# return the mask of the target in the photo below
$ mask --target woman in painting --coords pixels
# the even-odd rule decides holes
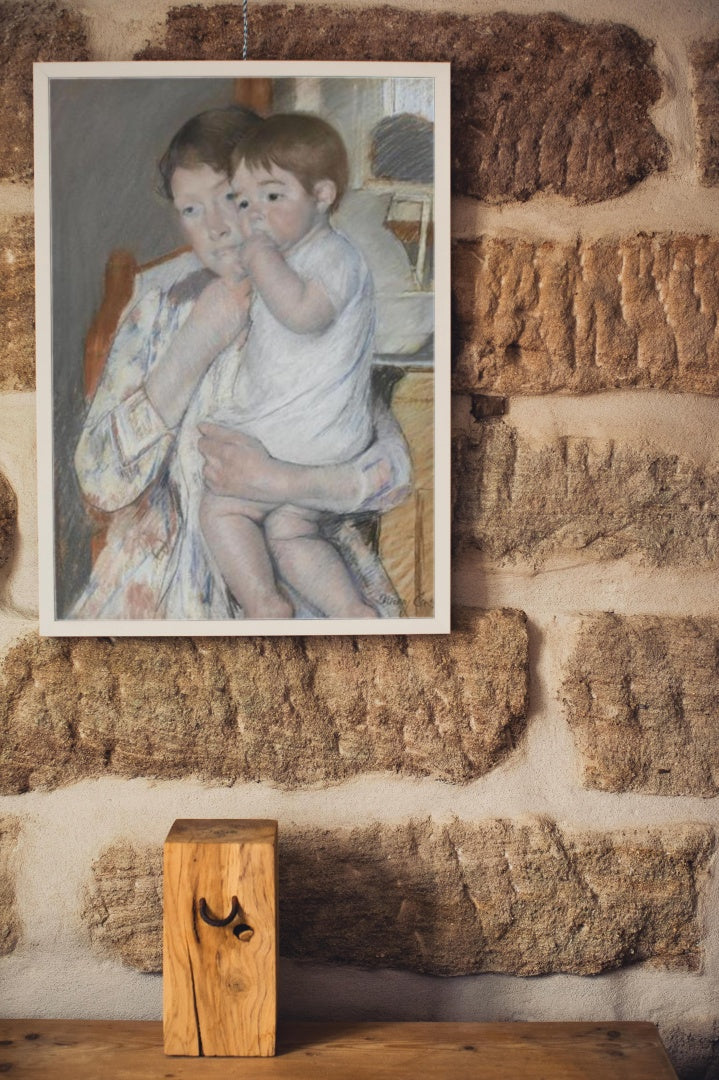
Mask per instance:
[[[236,252],[242,238],[228,176],[232,152],[259,120],[251,111],[235,106],[205,112],[187,122],[174,137],[160,165],[165,192],[180,210],[182,227],[192,249],[139,274],[132,298],[122,318],[77,448],[74,465],[87,503],[109,516],[106,539],[87,584],[69,616],[80,619],[221,619],[242,616],[208,561],[197,530],[188,526],[187,513],[197,486],[206,483],[215,494],[286,502],[328,512],[328,529],[379,616],[400,615],[400,606],[377,558],[369,553],[354,530],[343,528],[332,515],[388,510],[407,494],[410,468],[405,442],[387,408],[377,404],[375,419],[376,442],[353,461],[334,466],[301,466],[273,460],[256,440],[205,422],[235,376],[247,328],[250,292],[246,281],[237,282]],[[298,597],[294,616],[323,616],[323,612],[304,610]],[[200,460],[198,446],[205,462],[204,475],[186,463]]]

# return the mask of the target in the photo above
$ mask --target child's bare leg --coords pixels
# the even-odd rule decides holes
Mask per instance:
[[[267,541],[279,571],[283,578],[308,600],[329,617],[362,618],[378,618],[376,610],[366,603],[362,595],[355,585],[346,565],[333,545],[320,536],[318,529],[319,513],[287,505],[274,510],[265,518],[264,529]]]
[[[205,490],[200,507],[200,524],[206,541],[224,579],[232,594],[240,605],[246,618],[292,618],[294,614],[292,605],[278,590],[272,565],[261,523],[268,508],[245,500],[217,496]]]

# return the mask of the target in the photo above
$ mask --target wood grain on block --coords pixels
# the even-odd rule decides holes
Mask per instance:
[[[713,394],[719,393],[719,238],[707,235],[655,234],[565,243],[517,238],[486,237],[481,240],[457,242],[453,252],[456,363],[453,380],[454,390],[499,394],[541,394],[559,391],[583,393],[629,387]]]
[[[523,561],[537,568],[560,556],[580,557],[584,561],[606,561],[630,557],[641,565],[708,568],[719,567],[719,470],[657,449],[648,444],[567,436],[530,443],[502,420],[476,424],[470,433],[455,440],[453,536],[458,548],[477,548],[487,560],[497,564]]]
[[[277,822],[265,820],[189,820],[176,821],[164,844],[163,981],[163,1018],[165,1054],[184,1056],[272,1056],[275,1051],[277,996]],[[207,919],[226,924],[213,926]]]
[[[568,719],[580,755],[585,785],[607,791],[638,791],[657,795],[716,796],[719,792],[719,734],[716,721],[719,710],[719,623],[716,619],[648,616],[622,616],[606,613],[585,620],[566,670],[564,693]]]
[[[53,0],[36,0],[32,3],[22,0],[5,0],[0,7],[0,178],[16,181],[31,180],[33,171],[32,62],[89,60],[84,24],[81,16]]]
[[[30,389],[35,385],[34,294],[34,244],[33,217],[29,215],[5,216],[0,217],[0,262],[3,285],[0,291],[0,392]]]
[[[468,15],[400,9],[387,6],[346,10],[320,5],[258,5],[253,14],[250,47],[252,59],[452,61],[453,183],[456,191],[496,203],[527,199],[539,192],[555,192],[579,202],[593,202],[621,194],[652,173],[667,167],[668,146],[649,119],[649,110],[662,94],[661,79],[651,63],[653,46],[626,25],[607,23],[582,24],[557,14],[516,14]],[[194,4],[173,7],[168,13],[164,40],[150,45],[135,59],[235,59],[243,50],[242,6],[221,4],[205,7]]]
[[[480,822],[415,820],[398,825],[375,824],[353,829],[280,829],[280,954],[318,964],[400,969],[436,975],[465,975],[493,972],[526,975],[557,973],[592,974],[644,961],[661,968],[695,970],[702,964],[702,930],[698,917],[714,842],[713,831],[702,824],[608,831],[561,829],[550,819],[534,817]],[[162,875],[160,851],[121,842],[106,848],[93,865],[83,916],[96,949],[143,971],[160,970],[162,916],[160,900],[149,902],[153,889],[135,890],[135,867],[141,880],[154,877],[157,892]]]
[[[528,685],[527,621],[521,611],[456,609],[451,635],[414,637],[182,639],[42,639],[30,635],[12,646],[0,666],[0,789],[7,793],[66,784],[87,777],[110,775],[173,778],[196,776],[207,782],[269,781],[288,787],[334,783],[371,771],[465,782],[484,774],[510,755],[525,728]]]
[[[677,1080],[654,1025],[640,1022],[528,1023],[289,1023],[281,1025],[278,1057],[270,1061],[205,1061],[199,1073],[197,1062],[172,1061],[170,1071],[162,1055],[162,1032],[160,1023],[131,1021],[1,1020],[0,1025],[0,1068],[6,1064],[11,1075],[66,1080],[98,1080],[98,1062],[104,1063],[105,1075],[142,1080],[157,1080],[164,1075],[183,1080],[301,1080],[418,1080],[505,1080],[516,1077],[535,1080]]]
[[[707,186],[716,186],[719,182],[719,39],[715,39],[696,42],[690,50],[690,56],[693,64],[694,86],[693,100],[695,109],[697,136],[697,161],[700,181]]]

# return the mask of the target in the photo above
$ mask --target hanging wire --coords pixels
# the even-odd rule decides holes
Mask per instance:
[[[242,10],[243,16],[243,46],[242,59],[247,60],[248,44],[248,0],[243,0]]]

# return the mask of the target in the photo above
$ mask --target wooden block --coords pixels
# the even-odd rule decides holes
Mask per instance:
[[[261,820],[188,819],[175,821],[164,845],[163,984],[163,1025],[165,1054],[181,1056],[272,1056],[275,1051],[277,994],[277,821]],[[225,921],[225,925],[212,925],[206,920]]]

